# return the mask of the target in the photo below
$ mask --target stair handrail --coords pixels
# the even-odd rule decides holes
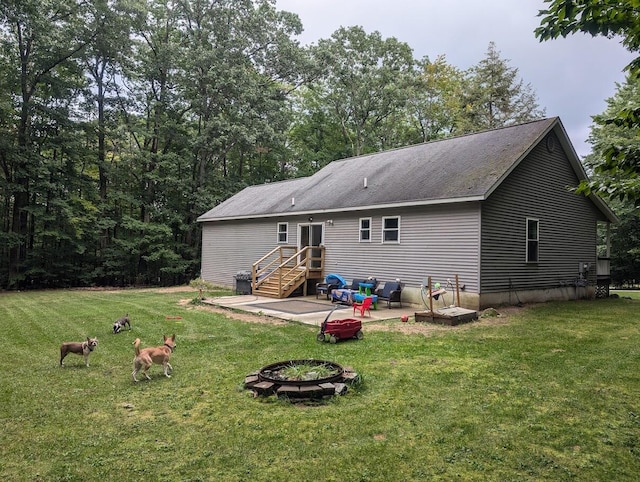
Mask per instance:
[[[287,245],[280,245],[272,249],[272,250],[257,261],[252,264],[252,283],[253,289],[256,289],[258,285],[262,283],[265,279],[269,277],[269,272],[275,271],[282,264],[283,252],[286,249],[291,249],[296,250],[297,246]],[[263,267],[259,267],[259,265],[277,253],[279,254],[275,258],[270,261]],[[258,282],[261,275],[266,272],[268,274]],[[275,263],[279,264],[275,268],[273,267]]]
[[[252,285],[254,290],[271,278],[277,274],[279,287],[278,296],[281,297],[303,274],[305,278],[311,267],[310,264],[312,260],[320,260],[320,266],[313,269],[322,271],[324,256],[321,254],[320,258],[308,256],[306,253],[314,249],[319,249],[324,250],[324,246],[306,246],[296,251],[286,259],[283,260],[284,250],[297,249],[298,248],[294,246],[289,245],[285,246],[278,246],[262,257],[252,265]],[[259,264],[264,262],[278,252],[278,256],[269,262],[262,268],[258,268]],[[299,272],[283,286],[283,279],[295,272]],[[259,277],[266,272],[263,278]],[[278,262],[277,266],[273,266]]]
[[[303,272],[300,268],[304,265],[306,266],[304,272],[306,276],[306,270],[308,267],[309,260],[307,256],[305,258],[296,262],[296,264],[283,274],[281,273],[284,277],[292,273],[297,270]],[[308,250],[309,246],[306,246],[286,260],[278,267],[280,272],[282,272],[282,269],[287,266],[302,254]],[[293,281],[297,280],[300,276],[300,273],[287,283],[285,287],[289,287]]]

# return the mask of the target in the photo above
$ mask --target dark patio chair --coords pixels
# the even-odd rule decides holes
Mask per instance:
[[[378,289],[376,293],[378,296],[378,302],[382,301],[386,301],[389,309],[391,308],[391,303],[398,303],[402,309],[401,295],[403,284],[394,280],[393,282],[386,282],[382,288]]]
[[[324,294],[329,301],[332,289],[339,289],[344,287],[345,283],[343,279],[338,275],[334,274],[330,274],[325,277],[324,282],[316,283],[315,291],[316,299],[317,299],[319,294]]]

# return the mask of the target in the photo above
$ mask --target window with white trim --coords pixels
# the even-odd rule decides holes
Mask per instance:
[[[382,243],[399,243],[400,235],[400,216],[395,216],[393,217],[382,217]]]
[[[371,242],[371,232],[372,218],[360,218],[359,223],[359,242]]]
[[[278,244],[287,244],[288,242],[288,223],[284,222],[282,223],[278,223],[277,228],[277,240]]]
[[[526,262],[531,263],[535,263],[539,261],[539,220],[532,218],[526,218]]]

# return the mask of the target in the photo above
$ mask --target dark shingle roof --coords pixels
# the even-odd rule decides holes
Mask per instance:
[[[579,177],[585,177],[583,171],[558,118],[550,118],[518,125],[425,143],[417,145],[332,162],[312,176],[280,182],[248,187],[201,216],[200,221],[261,217],[279,215],[344,211],[375,207],[415,204],[444,203],[485,199],[538,142],[554,127],[560,130],[560,139],[570,158],[574,158],[574,168],[580,170]]]

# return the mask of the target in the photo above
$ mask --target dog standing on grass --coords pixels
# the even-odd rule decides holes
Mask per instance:
[[[86,341],[80,342],[65,342],[61,345],[60,350],[60,366],[64,366],[63,360],[69,353],[73,353],[84,356],[85,365],[89,368],[89,356],[93,350],[97,347],[98,343],[98,338],[93,338],[87,337]]]
[[[130,331],[131,329],[130,319],[128,314],[125,315],[114,322],[113,327],[113,334],[117,334],[127,326]]]
[[[169,371],[172,371],[172,367],[169,362],[171,355],[175,348],[175,333],[170,337],[163,335],[164,344],[161,346],[140,349],[140,339],[136,338],[134,342],[135,351],[134,364],[134,370],[132,376],[134,382],[138,382],[137,375],[141,369],[147,379],[151,379],[147,372],[153,363],[163,365],[165,377],[171,378]]]

